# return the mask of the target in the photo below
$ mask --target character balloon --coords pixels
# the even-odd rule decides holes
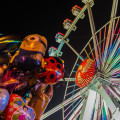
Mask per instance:
[[[35,116],[35,114],[34,110],[30,107],[26,105],[26,104],[19,95],[15,94],[12,94],[10,97],[9,103],[5,111],[5,116],[6,120],[17,120],[15,119],[20,120],[25,120],[29,119],[30,120],[34,120]]]
[[[31,101],[29,104],[35,111],[36,115],[35,119],[38,120],[40,119],[48,104],[52,98],[53,94],[53,86],[44,84],[43,82],[41,85],[40,83],[40,85],[36,91],[35,91]]]
[[[47,46],[47,42],[46,38],[40,35],[36,34],[31,34],[33,35],[30,35],[24,38],[24,39],[20,47],[20,48],[12,58],[10,62],[11,64],[12,62],[15,66],[16,67],[21,70],[25,72],[28,71],[32,71],[36,69],[38,67],[40,67],[41,63],[41,61],[42,59],[45,54],[45,53]]]

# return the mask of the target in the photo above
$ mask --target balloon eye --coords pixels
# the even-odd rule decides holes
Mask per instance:
[[[31,37],[30,40],[35,40],[35,37]]]

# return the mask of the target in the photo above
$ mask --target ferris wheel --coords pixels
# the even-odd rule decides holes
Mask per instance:
[[[82,8],[76,5],[73,7],[72,12],[75,17],[74,21],[67,19],[63,22],[63,24],[64,28],[68,31],[64,34],[60,33],[60,32],[56,34],[56,40],[59,44],[58,48],[52,47],[49,50],[49,55],[52,56],[61,56],[62,54],[61,50],[64,44],[67,44],[71,49],[77,56],[77,58],[70,73],[69,78],[65,78],[65,81],[67,81],[67,83],[63,102],[42,115],[41,119],[44,119],[61,109],[62,109],[63,113],[63,120],[116,120],[120,120],[120,64],[120,21],[119,23],[120,16],[116,17],[117,8],[118,4],[118,0],[113,0],[113,4],[112,8],[111,17],[110,21],[106,23],[103,27],[96,31],[95,27],[92,13],[92,9],[91,9],[94,4],[94,0],[83,0],[81,1],[85,4]],[[77,53],[75,49],[74,50],[70,44],[69,45],[69,41],[68,37],[72,30],[75,31],[77,27],[76,28],[76,23],[77,23],[79,19],[84,19],[85,15],[84,13],[87,9],[91,28],[92,36],[80,53]],[[71,78],[71,76],[75,76],[75,78]]]

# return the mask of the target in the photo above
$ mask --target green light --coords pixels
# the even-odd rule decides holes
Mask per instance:
[[[106,118],[106,114],[105,107],[103,104],[103,116],[102,120],[108,120]]]

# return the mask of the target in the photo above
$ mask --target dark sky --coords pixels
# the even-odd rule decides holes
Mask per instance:
[[[65,0],[58,0],[50,1],[52,0],[44,1],[46,0],[36,1],[37,0],[28,1],[24,0],[24,2],[19,0],[13,1],[14,0],[9,1],[5,1],[0,3],[0,33],[7,34],[16,34],[20,36],[22,41],[22,39],[27,35],[36,33],[40,34],[46,37],[48,41],[48,47],[52,46],[57,47],[58,45],[59,44],[55,42],[55,37],[56,33],[61,32],[65,34],[66,31],[63,27],[63,21],[67,18],[74,20],[75,17],[72,15],[71,10],[74,5],[78,5],[78,6],[82,7],[85,5],[80,1],[82,0],[66,0],[68,2],[65,2]],[[70,44],[79,52],[80,52],[91,36],[91,34],[89,22],[87,15],[87,11],[86,10],[85,15],[86,15],[84,19],[79,21],[77,24],[77,29],[74,33],[73,31],[68,38],[70,39]],[[95,4],[92,9],[93,11],[93,16],[95,21],[96,29],[97,30],[105,24],[105,23],[109,21],[110,17],[111,10],[112,4],[112,0],[95,0]],[[65,76],[66,78],[69,74],[71,69],[76,58],[76,54],[75,56],[72,51],[65,45],[62,50],[63,54],[62,58],[65,62],[65,66],[66,72]],[[63,97],[65,88],[64,84],[59,87],[57,89],[55,84],[54,89],[54,95],[46,111],[57,105],[62,102]],[[50,117],[44,120],[62,120],[62,115],[61,110]],[[118,8],[119,13],[116,14],[120,16],[120,8],[119,6]],[[58,83],[61,84],[63,83]],[[120,2],[119,5],[120,6]]]

